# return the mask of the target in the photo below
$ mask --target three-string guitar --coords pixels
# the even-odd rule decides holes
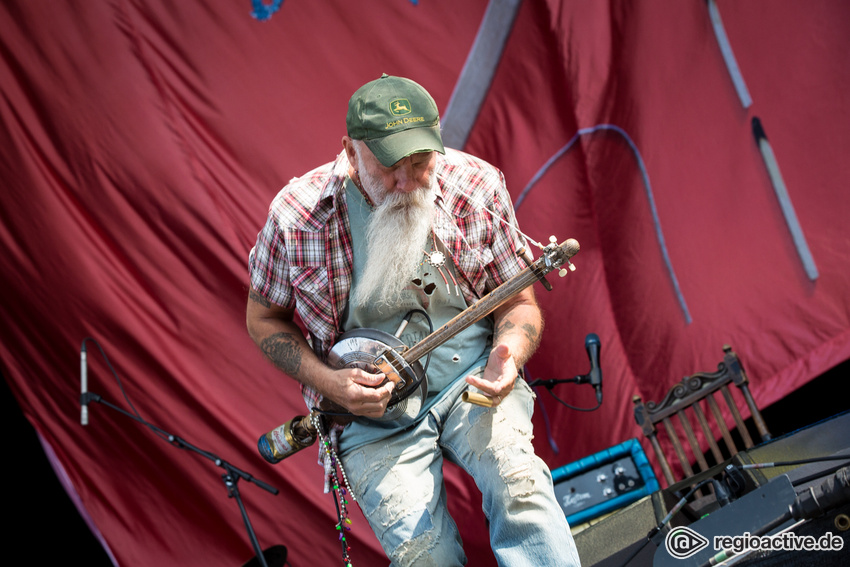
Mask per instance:
[[[420,360],[450,339],[497,309],[536,281],[541,281],[548,290],[552,288],[544,278],[550,271],[557,270],[562,277],[568,273],[564,266],[574,269],[569,259],[579,252],[579,243],[574,239],[568,239],[560,244],[551,236],[550,244],[543,248],[540,257],[533,263],[527,260],[527,267],[480,299],[440,328],[409,348],[396,335],[375,329],[354,329],[343,334],[328,354],[328,364],[336,369],[356,367],[372,371],[376,368],[395,384],[385,413],[382,417],[369,419],[382,422],[396,421],[403,425],[411,422],[418,414],[428,394],[426,376]],[[297,416],[259,439],[258,448],[265,459],[273,464],[313,443],[317,437],[312,417],[321,410],[314,410],[309,416]]]

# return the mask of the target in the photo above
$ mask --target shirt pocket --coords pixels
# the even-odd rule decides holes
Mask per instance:
[[[323,266],[297,266],[291,265],[289,269],[289,273],[291,285],[296,289],[299,296],[314,297],[327,293],[329,280],[328,279],[327,268]]]
[[[459,267],[470,283],[479,297],[483,296],[485,293],[487,278],[485,267],[492,263],[495,258],[491,248],[486,246],[480,246],[480,247],[464,249],[459,255],[458,260]]]
[[[295,266],[290,266],[290,281],[295,292],[297,309],[302,319],[312,333],[317,333],[321,336],[325,336],[328,332],[333,330],[333,321],[332,302],[329,292],[330,288],[327,267]]]

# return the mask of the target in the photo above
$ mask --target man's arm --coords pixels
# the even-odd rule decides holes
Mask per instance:
[[[536,301],[532,287],[528,287],[494,311],[495,328],[493,346],[482,379],[471,376],[466,377],[467,382],[474,386],[493,399],[495,406],[512,391],[519,369],[528,361],[539,345],[543,327],[542,315]]]
[[[296,380],[312,388],[328,399],[345,408],[353,414],[369,417],[381,417],[385,412],[392,389],[392,382],[377,388],[386,377],[382,374],[372,374],[356,368],[333,369],[322,362],[311,349],[300,329],[294,321],[294,310],[282,308],[270,302],[252,287],[249,293],[246,314],[246,323],[249,334],[265,355],[279,369]]]

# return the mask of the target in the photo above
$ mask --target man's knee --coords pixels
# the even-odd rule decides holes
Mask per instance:
[[[387,526],[387,535],[393,534],[383,542],[394,567],[450,567],[466,565],[466,561],[459,538],[456,530],[448,530],[443,526],[437,525],[428,510],[421,510],[397,519],[394,525]]]

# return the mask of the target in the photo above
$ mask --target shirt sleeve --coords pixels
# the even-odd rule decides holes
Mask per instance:
[[[514,209],[508,192],[503,174],[499,170],[499,182],[494,189],[492,206],[493,218],[493,240],[491,247],[494,258],[493,262],[486,267],[491,280],[496,286],[500,285],[523,270],[526,266],[517,255],[517,251],[527,245],[525,239],[519,231]]]
[[[256,243],[249,255],[249,269],[251,285],[258,292],[271,302],[285,308],[291,309],[295,308],[295,298],[289,278],[289,262],[283,239],[279,229],[279,223],[272,206],[264,226],[258,235]]]

